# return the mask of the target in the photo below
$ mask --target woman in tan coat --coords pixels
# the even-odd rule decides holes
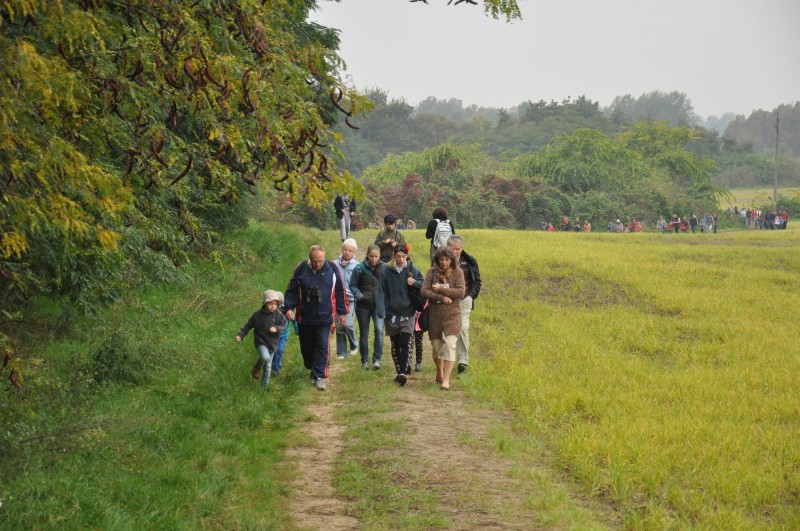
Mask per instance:
[[[457,263],[452,248],[442,247],[435,251],[433,265],[426,274],[420,293],[430,301],[430,319],[428,333],[433,353],[433,359],[437,369],[437,381],[443,390],[449,390],[451,373],[457,358],[457,341],[462,325],[460,302],[465,292],[465,284],[463,273]]]

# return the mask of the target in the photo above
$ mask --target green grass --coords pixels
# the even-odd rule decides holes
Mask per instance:
[[[524,431],[545,440],[556,461],[591,495],[614,504],[624,515],[626,526],[637,528],[797,528],[800,524],[800,435],[800,333],[793,317],[800,302],[800,231],[783,231],[708,235],[588,234],[464,230],[466,250],[479,259],[484,287],[472,318],[473,356],[469,391],[476,400],[493,402],[513,411]],[[412,247],[425,245],[411,234]]]
[[[261,292],[268,287],[283,290],[293,265],[302,258],[315,233],[306,231],[306,240],[298,239],[299,230],[253,224],[230,235],[223,251],[225,267],[210,261],[196,265],[189,285],[150,289],[93,322],[84,323],[72,338],[59,339],[44,346],[43,358],[47,361],[36,377],[60,383],[59,371],[69,371],[79,354],[76,344],[88,349],[117,326],[128,343],[117,346],[142,355],[145,382],[134,387],[119,383],[98,389],[79,415],[54,431],[52,437],[34,438],[12,448],[10,454],[19,467],[8,461],[2,466],[2,528],[104,528],[109,529],[282,528],[291,520],[284,507],[290,494],[287,486],[290,472],[282,461],[287,435],[303,412],[307,391],[298,361],[296,338],[289,341],[284,372],[265,393],[249,375],[255,353],[250,335],[240,345],[233,340],[237,330],[260,304]]]
[[[800,301],[800,231],[790,223],[787,231],[723,232],[715,235],[591,234],[464,230],[465,249],[479,259],[484,285],[472,318],[471,370],[459,382],[476,405],[509,413],[513,422],[490,426],[492,451],[512,462],[512,475],[522,480],[526,506],[538,515],[532,527],[588,529],[620,524],[634,529],[800,529],[800,333],[793,317]],[[254,355],[251,339],[235,344],[234,334],[259,303],[264,288],[284,289],[292,267],[314,241],[337,242],[337,232],[254,224],[227,236],[221,265],[211,260],[193,266],[190,283],[132,294],[122,305],[66,334],[59,331],[59,314],[44,304],[21,349],[31,361],[18,404],[29,405],[30,434],[7,449],[0,464],[0,524],[5,529],[54,528],[163,529],[292,527],[289,505],[294,468],[283,459],[287,446],[296,439],[309,400],[328,400],[330,395],[309,390],[295,338],[290,339],[284,372],[265,393],[249,375]],[[344,426],[344,448],[334,464],[336,491],[367,529],[453,527],[448,511],[437,503],[431,471],[407,465],[416,452],[407,444],[416,428],[396,412],[403,392],[369,371],[350,370],[337,377],[337,394],[348,406],[335,409],[335,419]],[[108,373],[118,381],[97,389],[86,402],[69,393],[86,387],[84,368],[114,330],[119,345],[107,354],[134,353],[128,372]],[[421,230],[406,233],[416,264],[426,270],[428,244]],[[35,408],[34,391],[45,389],[60,399],[46,408]],[[622,519],[604,519],[585,507],[595,503],[612,508]],[[354,233],[362,248],[373,239],[375,230]],[[458,434],[462,444],[486,445],[466,432]],[[139,385],[127,385],[123,378],[141,378]],[[467,498],[462,503],[479,506],[481,499]]]
[[[754,207],[759,208],[767,204],[771,204],[773,197],[774,187],[762,187],[756,188],[734,189],[730,190],[731,198],[722,200],[720,206],[723,210],[729,207],[732,208],[735,206],[742,208]],[[800,195],[800,188],[777,188],[778,196],[783,195],[790,198],[796,195]]]

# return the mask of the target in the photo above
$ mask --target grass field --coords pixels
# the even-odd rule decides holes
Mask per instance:
[[[800,230],[782,231],[685,235],[464,231],[466,250],[478,258],[485,286],[472,317],[473,365],[468,386],[472,395],[514,411],[520,428],[545,440],[562,468],[593,495],[610,501],[624,513],[626,525],[633,528],[714,528],[721,529],[800,528],[800,334],[795,315],[800,299]],[[414,233],[411,245],[426,248]]]
[[[732,208],[737,205],[740,208],[745,208],[753,206],[758,207],[771,203],[773,197],[774,189],[770,187],[768,188],[756,188],[736,189],[730,190],[731,197],[723,199],[720,204],[720,208],[724,210],[729,207]],[[787,197],[792,197],[796,195],[800,195],[800,188],[777,188],[778,196],[783,195]]]
[[[484,286],[472,317],[471,368],[458,382],[476,403],[510,413],[514,425],[496,444],[500,455],[512,445],[518,455],[547,457],[536,464],[569,481],[581,496],[610,507],[628,529],[798,529],[800,524],[800,338],[796,318],[800,298],[800,231],[791,222],[787,231],[723,232],[716,234],[593,234],[463,230],[466,250],[479,259]],[[103,528],[107,529],[292,528],[289,506],[295,469],[284,458],[310,401],[327,398],[311,390],[298,359],[297,341],[290,341],[285,370],[265,393],[248,376],[255,355],[250,336],[240,345],[232,337],[259,303],[259,293],[268,286],[282,289],[292,268],[312,242],[338,242],[336,232],[254,223],[225,237],[222,264],[209,261],[193,266],[188,283],[131,294],[122,305],[67,334],[58,331],[58,315],[45,303],[18,346],[28,363],[18,399],[29,419],[31,433],[6,449],[0,467],[0,527],[7,529]],[[390,528],[400,509],[385,504],[381,491],[397,496],[393,480],[402,475],[403,463],[387,459],[374,463],[381,475],[364,474],[357,485],[374,496],[354,499],[354,514],[369,528]],[[84,369],[101,360],[97,352],[123,363],[117,380],[98,387],[74,417],[46,423],[41,419],[60,411],[52,398],[45,409],[36,409],[36,395],[68,397],[86,385]],[[346,426],[345,460],[374,442],[363,433],[356,410],[338,414]],[[410,492],[408,500],[418,505],[412,520],[420,526],[445,526],[447,515]],[[370,396],[376,381],[360,373],[341,379],[350,396]],[[417,264],[426,265],[428,244],[421,231],[406,232]],[[606,527],[581,511],[542,522],[584,522],[576,528]],[[342,464],[334,483],[340,491],[352,488],[354,470]],[[387,422],[373,426],[402,441]],[[362,244],[375,235],[362,231],[356,235]],[[127,381],[140,370],[141,382]]]

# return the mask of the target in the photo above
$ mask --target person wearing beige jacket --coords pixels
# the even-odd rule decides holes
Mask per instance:
[[[450,390],[450,376],[457,358],[457,343],[462,325],[460,302],[464,298],[465,288],[464,276],[456,260],[454,251],[448,247],[441,247],[435,251],[433,265],[426,274],[420,293],[430,301],[430,316],[428,333],[433,353],[433,359],[437,369],[437,381],[443,390]]]

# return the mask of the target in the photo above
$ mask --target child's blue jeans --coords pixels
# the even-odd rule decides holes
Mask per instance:
[[[272,372],[277,373],[281,372],[282,364],[282,359],[284,352],[285,347],[288,341],[289,336],[291,327],[287,325],[286,329],[284,331],[279,338],[278,346],[277,347],[272,358],[271,368]]]
[[[269,387],[273,357],[265,345],[256,345],[256,349],[260,353],[254,367],[262,369],[261,382],[262,387]]]

